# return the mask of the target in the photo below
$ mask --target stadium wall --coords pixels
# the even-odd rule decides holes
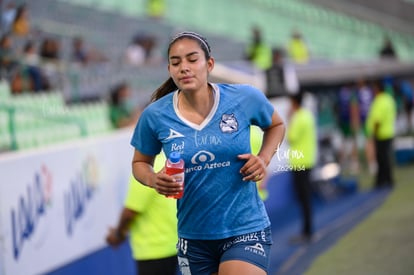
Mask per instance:
[[[106,246],[105,239],[108,228],[116,224],[126,191],[131,169],[132,148],[129,144],[131,132],[126,130],[108,135],[35,150],[17,151],[0,155],[0,275],[57,274],[61,275],[72,274],[76,269],[82,274],[90,274],[91,266],[113,271],[105,274],[116,274],[133,268],[129,248],[126,244],[111,255],[111,249]],[[60,272],[49,273],[56,270]]]

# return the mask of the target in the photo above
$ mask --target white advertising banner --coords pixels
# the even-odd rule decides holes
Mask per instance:
[[[116,224],[122,205],[131,171],[131,164],[133,149],[129,144],[131,131],[120,131],[113,135],[86,140],[36,151],[31,151],[0,155],[0,258],[0,275],[25,275],[40,274],[50,271],[80,258],[105,246],[105,236],[108,231],[108,227]]]

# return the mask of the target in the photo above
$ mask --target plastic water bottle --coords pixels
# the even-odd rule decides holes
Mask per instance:
[[[185,170],[184,161],[181,157],[181,154],[178,152],[171,152],[168,157],[166,161],[165,168],[166,174],[173,176],[175,178],[176,182],[182,184],[182,185],[184,189],[184,184]],[[177,194],[171,196],[167,196],[168,198],[172,198],[179,199],[183,196],[183,190]]]

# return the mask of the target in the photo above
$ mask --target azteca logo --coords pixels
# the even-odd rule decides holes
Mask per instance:
[[[230,166],[230,161],[219,162],[215,161],[216,158],[214,154],[208,151],[202,150],[198,152],[191,158],[191,162],[194,166],[186,168],[186,173],[189,173],[195,171],[201,171],[205,169],[212,169]]]
[[[197,152],[191,159],[191,163],[193,164],[197,164],[206,162],[210,162],[215,160],[215,155],[210,152],[204,150]]]
[[[47,213],[47,209],[51,204],[51,198],[53,183],[52,175],[49,170],[44,164],[39,171],[34,174],[33,182],[27,184],[26,192],[20,196],[16,207],[11,210],[12,241],[14,259],[18,260],[25,242],[31,239],[33,240],[32,236],[36,232],[42,217]]]
[[[98,187],[99,179],[99,172],[97,162],[95,158],[90,155],[84,162],[82,166],[82,170],[74,176],[71,180],[69,188],[64,194],[65,225],[67,234],[70,236],[72,235],[76,222],[83,217],[87,209],[88,204],[92,198]]]

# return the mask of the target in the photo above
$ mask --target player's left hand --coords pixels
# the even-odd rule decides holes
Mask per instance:
[[[246,160],[246,162],[240,170],[240,174],[241,173],[243,177],[243,181],[252,181],[257,182],[263,180],[266,174],[266,167],[265,163],[262,158],[259,157],[252,154],[242,154],[237,156],[240,159]]]

